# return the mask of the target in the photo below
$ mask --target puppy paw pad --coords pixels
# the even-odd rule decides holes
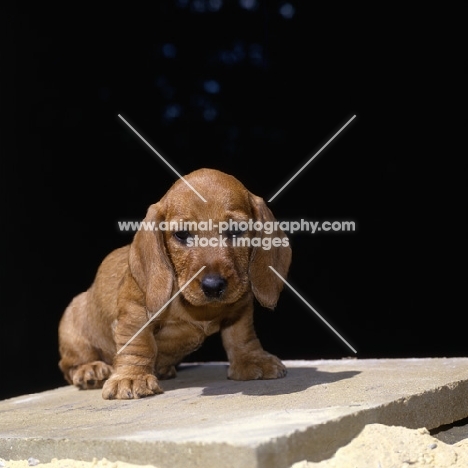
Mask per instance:
[[[236,362],[229,367],[228,374],[228,378],[234,380],[248,380],[271,379],[283,378],[287,373],[286,367],[284,365],[276,356],[266,353],[255,356],[252,356],[240,361]]]
[[[155,376],[148,374],[149,375],[133,376],[130,378],[117,375],[113,375],[110,379],[106,381],[103,387],[102,395],[104,399],[136,399],[163,393],[163,390],[161,389]]]
[[[103,385],[105,380],[108,379],[112,372],[112,367],[109,365],[101,361],[96,361],[85,364],[79,366],[71,372],[71,378],[74,385],[81,389],[90,389],[101,388]]]

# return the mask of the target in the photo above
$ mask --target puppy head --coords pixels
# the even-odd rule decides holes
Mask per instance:
[[[277,236],[283,241],[288,239],[280,229],[268,236],[261,230],[239,230],[240,223],[275,221],[273,215],[261,198],[252,194],[234,177],[212,169],[200,169],[175,182],[160,202],[150,207],[145,220],[163,228],[153,231],[139,231],[134,238],[130,254],[130,269],[141,289],[146,292],[147,307],[154,312],[153,308],[162,306],[179,289],[185,287],[180,296],[193,306],[216,307],[234,303],[251,290],[261,305],[270,308],[275,306],[284,283],[270,270],[270,265],[284,277],[287,273],[291,259],[291,250],[286,242],[279,247],[264,241]],[[203,267],[202,271],[186,286],[188,281]],[[194,188],[206,201],[202,200],[193,190]]]

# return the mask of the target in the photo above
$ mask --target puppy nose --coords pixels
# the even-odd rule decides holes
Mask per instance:
[[[213,274],[209,274],[204,277],[201,282],[201,287],[205,295],[210,298],[218,298],[222,295],[226,288],[227,282],[224,278],[219,275]]]

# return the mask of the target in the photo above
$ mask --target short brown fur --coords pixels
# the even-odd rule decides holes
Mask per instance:
[[[188,246],[170,230],[139,230],[131,244],[111,252],[100,265],[94,282],[88,290],[75,297],[65,311],[59,326],[60,367],[67,381],[82,389],[103,387],[102,396],[106,399],[131,399],[162,393],[158,379],[175,377],[177,363],[200,346],[207,336],[220,331],[229,362],[228,378],[240,380],[281,378],[287,373],[280,359],[263,350],[253,327],[254,297],[263,307],[274,308],[284,283],[267,267],[272,266],[285,278],[292,258],[289,245],[271,248],[226,246],[202,247]],[[271,212],[262,199],[252,194],[234,177],[212,169],[200,169],[186,176],[185,180],[206,199],[205,204],[183,180],[178,180],[160,201],[150,206],[145,217],[145,222],[178,221],[219,221],[237,220],[276,221]],[[180,289],[204,265],[204,270],[147,326],[127,345],[129,341]],[[220,238],[216,229],[208,232],[198,232],[199,236]],[[265,233],[252,231],[243,235],[249,237],[267,237]],[[288,241],[283,231],[275,231],[270,235]]]

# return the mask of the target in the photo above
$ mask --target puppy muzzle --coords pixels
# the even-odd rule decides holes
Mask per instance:
[[[223,295],[227,287],[227,283],[226,279],[221,276],[217,274],[209,274],[204,276],[201,282],[201,288],[205,296],[210,299],[220,299]]]

